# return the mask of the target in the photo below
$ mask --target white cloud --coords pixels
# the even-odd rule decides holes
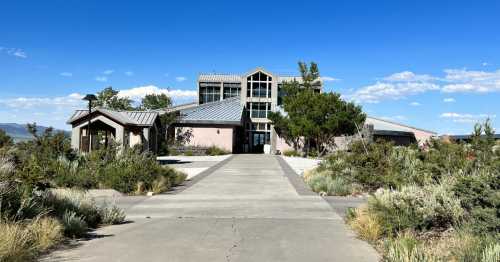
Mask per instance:
[[[179,76],[175,78],[177,82],[182,82],[186,80],[187,80],[187,78],[182,76]]]
[[[173,90],[164,88],[160,88],[156,86],[152,85],[147,85],[149,86],[144,86],[127,89],[120,90],[118,95],[121,97],[128,97],[133,100],[137,101],[144,97],[145,95],[150,94],[165,94],[175,100],[180,99],[189,99],[197,97],[197,90],[185,90],[177,89]]]
[[[335,82],[340,81],[340,79],[332,77],[326,76],[322,76],[321,79],[322,81],[327,82]]]
[[[410,105],[413,106],[419,106],[422,105],[418,102],[411,102]]]
[[[125,75],[129,76],[133,76],[134,74],[135,73],[131,71],[127,71],[126,70]]]
[[[484,62],[483,61],[482,66],[488,66],[490,64],[486,62]]]
[[[27,58],[27,56],[26,52],[21,49],[17,48],[14,48],[0,47],[0,52],[4,52],[8,55],[13,56],[20,58]]]
[[[74,75],[70,72],[62,72],[61,71],[60,76],[67,77],[71,77]]]
[[[433,83],[427,82],[402,82],[396,83],[378,82],[376,84],[360,88],[348,97],[356,101],[360,102],[373,103],[377,103],[381,101],[386,99],[397,100],[405,98],[408,96],[414,95],[426,92],[432,90],[438,90],[439,86]]]
[[[104,73],[102,74],[106,75],[110,75],[113,74],[114,70],[106,70],[102,72]]]
[[[105,76],[97,76],[95,79],[96,81],[101,82],[107,82],[108,80],[109,79]]]
[[[459,123],[474,123],[483,121],[488,118],[496,118],[496,115],[492,114],[478,114],[460,113],[449,112],[445,113],[442,113],[439,117],[444,118],[450,119],[454,122]]]
[[[419,81],[424,82],[436,80],[437,78],[433,77],[429,75],[418,75],[410,71],[402,71],[404,72],[395,73],[387,77],[383,78],[383,80],[390,82],[414,82]]]
[[[2,99],[0,100],[0,104],[10,108],[19,108],[24,109],[46,107],[56,107],[61,108],[78,106],[83,103],[82,99],[84,95],[77,93],[73,93],[67,96],[53,97],[21,97]]]
[[[500,91],[500,70],[489,72],[481,71],[477,71],[462,69],[448,69],[444,71],[446,72],[445,80],[450,83],[443,86],[442,91],[447,93],[462,92],[470,92],[479,93],[496,92]]]
[[[457,101],[453,98],[445,98],[444,97],[443,102],[448,103],[452,103]]]

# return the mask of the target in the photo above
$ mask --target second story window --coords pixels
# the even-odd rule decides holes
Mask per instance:
[[[220,83],[212,82],[200,82],[199,87],[199,103],[201,104],[218,101],[220,100]]]
[[[223,99],[229,98],[232,97],[239,96],[241,91],[241,84],[239,83],[223,83]]]

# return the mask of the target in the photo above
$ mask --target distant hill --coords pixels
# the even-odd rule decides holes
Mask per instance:
[[[0,129],[4,130],[9,136],[13,138],[15,142],[29,140],[33,139],[33,138],[27,129],[26,124],[8,123],[0,123]],[[38,130],[38,133],[42,133],[49,127],[41,126],[37,126]],[[57,131],[62,131],[66,133],[69,136],[70,132],[62,130],[54,130]]]

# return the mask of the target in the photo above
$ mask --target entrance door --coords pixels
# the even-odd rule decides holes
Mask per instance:
[[[263,153],[264,151],[264,145],[268,143],[269,143],[269,132],[252,132],[252,152],[255,153]]]

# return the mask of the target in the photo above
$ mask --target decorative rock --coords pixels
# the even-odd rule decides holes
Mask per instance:
[[[154,194],[154,192],[149,191],[148,193],[147,191],[147,196],[153,196]]]

